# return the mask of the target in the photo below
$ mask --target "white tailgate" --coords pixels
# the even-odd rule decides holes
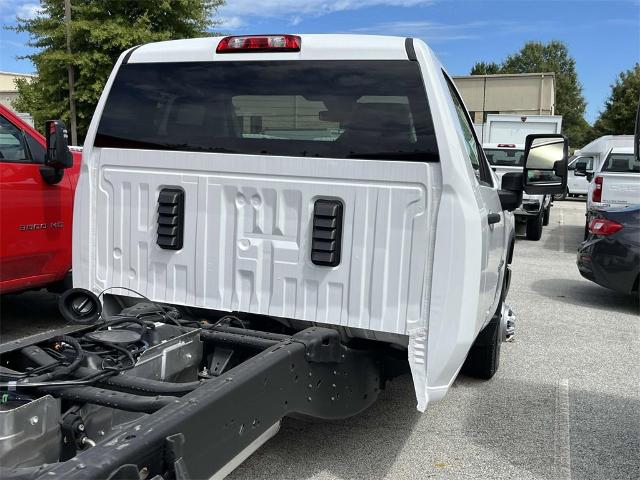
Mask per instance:
[[[93,149],[91,164],[97,166],[94,218],[95,229],[82,227],[95,247],[95,261],[81,262],[78,283],[90,284],[95,292],[114,286],[130,287],[156,301],[230,311],[242,311],[406,335],[411,328],[426,326],[430,280],[427,264],[432,246],[438,189],[439,165],[426,163],[246,156],[205,153]],[[341,198],[344,210],[341,265],[335,268],[316,266],[310,262],[310,244],[313,204],[318,197]],[[160,188],[178,186],[185,190],[185,224],[184,245],[181,251],[163,250],[156,245],[157,198]],[[84,184],[76,201],[88,200]],[[89,278],[83,278],[92,265],[96,266]]]
[[[603,177],[602,192],[602,200],[599,206],[620,206],[636,204],[640,204],[640,174],[636,173],[625,173],[605,172],[597,175]]]

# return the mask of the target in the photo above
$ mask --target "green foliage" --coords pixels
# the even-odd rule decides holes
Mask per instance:
[[[216,25],[212,15],[225,0],[72,0],[71,45],[72,54],[68,55],[66,49],[66,28],[64,22],[64,0],[41,0],[42,13],[32,19],[18,18],[18,25],[10,28],[18,32],[29,32],[30,38],[29,45],[36,49],[35,53],[25,56],[33,62],[37,71],[37,77],[30,83],[23,81],[17,81],[19,96],[13,105],[17,110],[32,113],[37,127],[42,128],[46,119],[60,118],[69,126],[68,63],[73,64],[75,71],[75,89],[78,139],[83,141],[97,102],[115,62],[123,51],[133,46],[156,41],[207,36],[212,34],[207,31]]]
[[[556,83],[556,98],[555,113],[563,116],[563,132],[569,139],[571,147],[579,147],[584,145],[592,136],[591,128],[584,118],[586,104],[575,67],[575,60],[571,57],[565,44],[559,41],[550,41],[549,43],[533,42],[527,42],[520,51],[509,56],[500,64],[480,62],[475,64],[470,73],[474,75],[476,70],[481,71],[485,67],[491,67],[490,73],[542,73],[551,72],[555,73]],[[497,67],[497,71],[493,71],[493,67]]]
[[[634,130],[636,114],[640,97],[640,63],[636,63],[634,67],[624,72],[620,73],[616,81],[611,87],[611,94],[605,104],[605,108],[593,126],[597,136],[612,134],[633,134]]]
[[[485,75],[496,74],[500,73],[500,65],[494,62],[477,62],[472,68],[470,74],[473,75]]]

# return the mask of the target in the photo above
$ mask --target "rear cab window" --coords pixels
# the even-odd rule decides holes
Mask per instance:
[[[466,155],[466,159],[471,166],[478,181],[485,186],[493,186],[493,180],[486,161],[483,161],[483,152],[477,139],[473,125],[460,96],[451,78],[443,71],[441,71],[445,80],[454,105],[455,111],[463,136]]]
[[[640,173],[640,162],[636,161],[632,153],[610,153],[604,163],[601,171],[604,172],[631,173]]]
[[[95,146],[101,147],[211,152],[254,155],[401,160],[430,162],[439,160],[436,139],[422,78],[417,62],[386,60],[382,61],[242,61],[128,64],[120,68],[110,92],[97,131]]]
[[[524,167],[524,150],[518,149],[485,148],[484,151],[488,162],[493,166]]]

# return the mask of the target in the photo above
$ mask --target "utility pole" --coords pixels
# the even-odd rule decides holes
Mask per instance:
[[[74,69],[70,60],[68,66],[69,97],[70,117],[71,145],[77,145],[76,111],[75,101],[74,78]],[[64,0],[65,12],[66,40],[67,53],[71,57],[71,0]]]

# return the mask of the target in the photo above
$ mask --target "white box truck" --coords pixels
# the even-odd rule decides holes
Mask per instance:
[[[525,140],[528,134],[560,134],[562,125],[562,117],[545,115],[493,115],[489,114],[484,127],[484,134],[485,142],[483,146],[487,159],[500,179],[508,172],[522,172],[524,164],[524,156]],[[549,222],[552,202],[552,195],[531,195],[525,194],[521,206],[514,213],[519,225],[525,224],[526,238],[536,241],[541,238],[543,229]]]
[[[523,192],[552,195],[565,189],[567,145],[562,135],[526,137],[524,172],[505,173],[501,185],[484,157],[466,109],[452,81],[425,43],[409,38],[341,35],[259,35],[160,42],[130,49],[119,58],[101,96],[86,138],[74,217],[74,288],[60,298],[64,316],[81,325],[0,346],[2,387],[8,389],[0,413],[0,476],[4,479],[61,479],[222,478],[276,432],[283,416],[295,414],[335,420],[357,414],[374,402],[385,382],[403,370],[412,372],[418,410],[443,397],[460,371],[488,380],[497,371],[501,342],[509,333],[506,302],[514,244],[513,210],[519,206]]]

